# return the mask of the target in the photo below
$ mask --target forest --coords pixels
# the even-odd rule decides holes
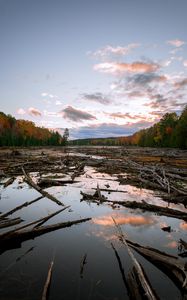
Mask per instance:
[[[141,130],[137,132],[130,136],[126,136],[114,138],[109,138],[87,139],[71,141],[71,144],[76,145],[95,145],[122,146],[135,145],[145,147],[167,147],[176,148],[187,149],[187,105],[179,116],[174,112],[172,113],[167,113],[161,118],[159,122],[156,123],[152,126],[146,129]]]
[[[0,111],[0,146],[42,146],[55,145],[53,146],[65,145],[66,139],[65,135],[63,137],[56,131],[52,131],[46,128],[41,127],[37,127],[33,122],[25,120],[17,120],[9,114],[7,115]]]

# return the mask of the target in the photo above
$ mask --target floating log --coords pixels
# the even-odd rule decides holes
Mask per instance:
[[[113,205],[117,204],[118,205],[124,206],[128,208],[135,209],[139,209],[153,212],[159,215],[163,215],[169,217],[181,219],[187,221],[187,212],[185,212],[178,210],[173,209],[166,207],[156,205],[147,203],[146,201],[142,200],[142,202],[130,201],[117,201],[107,200],[106,198],[102,198],[102,201],[93,195],[85,194],[87,193],[80,192],[83,197],[81,200],[82,201],[86,200],[87,201],[96,202],[94,203],[100,204],[101,202],[105,202],[110,204]]]
[[[129,240],[126,240],[126,243],[137,252],[143,256],[145,258],[152,263],[163,272],[181,289],[185,290],[186,293],[187,291],[187,275],[186,262],[181,260],[177,257],[160,251],[157,249],[143,246],[137,243],[135,243]]]
[[[20,230],[14,232],[14,233],[6,235],[3,237],[1,234],[1,241],[0,250],[3,243],[13,243],[14,241],[18,242],[19,241],[23,241],[31,239],[35,239],[34,238],[44,234],[50,232],[60,229],[68,227],[91,220],[91,218],[83,218],[85,219],[81,219],[72,221],[63,222],[55,224],[45,226],[34,228],[28,230],[24,230],[20,231]]]
[[[61,202],[55,197],[44,190],[43,190],[35,183],[34,182],[30,176],[26,173],[23,167],[22,166],[22,171],[25,177],[27,183],[36,190],[43,195],[43,196],[48,198],[59,205],[60,205],[64,206],[65,205]]]
[[[74,181],[71,179],[67,180],[69,179],[65,180],[59,180],[53,179],[43,178],[38,182],[38,186],[41,188],[45,188],[55,186],[62,186],[66,184],[71,184],[79,182],[80,181]]]
[[[21,218],[17,217],[18,218],[10,219],[4,219],[3,221],[3,218],[0,222],[0,228],[4,228],[19,224],[20,223],[23,221]]]
[[[14,182],[15,178],[16,177],[12,177],[8,179],[3,185],[4,188],[8,187],[10,185]]]
[[[16,233],[21,230],[31,226],[32,225],[36,224],[41,226],[43,224],[51,218],[56,215],[68,208],[71,206],[67,206],[45,217],[39,219],[35,221],[30,222],[22,226],[18,227],[13,230],[6,232],[0,235],[0,239],[3,238],[3,239],[7,237],[8,236],[9,238]]]
[[[127,243],[123,233],[119,224],[117,224],[114,218],[112,218],[116,227],[118,232],[118,236],[120,240],[126,247],[129,255],[133,263],[134,269],[133,267],[133,271],[136,277],[138,282],[142,289],[144,294],[146,295],[146,299],[150,300],[154,300],[158,299],[155,292],[151,286],[150,282],[148,280],[147,276],[145,276],[145,272],[143,268],[139,263],[132,252]],[[139,299],[139,297],[138,297],[134,299]]]
[[[0,219],[3,218],[4,218],[23,208],[28,206],[38,201],[43,198],[43,196],[39,196],[41,197],[38,197],[35,199],[29,202],[28,201],[23,203],[24,204],[20,205],[13,209],[7,212],[0,215]]]

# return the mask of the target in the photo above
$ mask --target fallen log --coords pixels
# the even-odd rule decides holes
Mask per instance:
[[[59,205],[60,205],[64,206],[65,205],[61,202],[55,197],[44,190],[43,190],[35,183],[34,182],[31,178],[25,171],[23,167],[22,166],[22,171],[25,177],[27,183],[36,190],[40,193],[45,197],[46,197]]]
[[[9,238],[16,233],[21,230],[31,226],[32,225],[36,224],[41,226],[43,224],[51,218],[56,215],[68,208],[71,206],[67,206],[47,216],[34,221],[28,223],[22,226],[18,227],[14,229],[4,233],[0,235],[0,240],[6,238],[8,236]]]
[[[3,185],[4,188],[8,187],[10,185],[14,182],[15,178],[16,177],[12,177],[8,179]]]
[[[23,208],[28,206],[38,201],[43,198],[43,196],[39,196],[41,197],[38,197],[35,199],[29,202],[25,202],[21,205],[20,205],[13,209],[5,213],[1,214],[0,215],[0,219],[3,218],[4,218]]]
[[[143,290],[143,294],[147,297],[144,298],[150,300],[154,300],[158,299],[155,292],[151,286],[150,282],[149,282],[147,277],[143,268],[139,263],[132,252],[127,243],[123,233],[120,226],[116,222],[114,218],[112,218],[116,227],[118,232],[118,236],[123,245],[125,245],[127,249],[129,255],[133,263],[133,269],[131,273],[129,274],[134,275],[134,279],[136,279],[137,285],[137,290],[140,290],[139,286]],[[137,292],[137,295],[135,299],[140,299]],[[133,279],[131,282],[129,277],[129,283],[133,284]],[[140,295],[142,294],[140,293],[139,293]],[[132,289],[133,291],[133,286]]]
[[[16,242],[20,241],[22,242],[26,240],[33,239],[41,235],[60,229],[70,227],[73,225],[85,222],[91,220],[91,218],[86,218],[78,220],[63,222],[60,223],[34,228],[27,230],[17,231],[11,234],[4,236],[4,238],[1,234],[1,241],[0,250],[2,247],[4,243],[4,245],[7,243],[13,243],[15,240]]]
[[[185,212],[178,210],[173,209],[166,207],[156,205],[147,203],[146,201],[142,200],[142,202],[130,201],[123,201],[107,200],[107,198],[103,196],[102,197],[102,201],[100,201],[100,200],[97,196],[88,194],[84,193],[81,190],[82,199],[79,201],[89,201],[94,202],[98,204],[106,202],[107,203],[111,204],[112,206],[116,204],[119,205],[129,208],[134,209],[139,209],[153,212],[159,215],[163,215],[169,217],[181,219],[187,221],[187,212]]]
[[[50,179],[46,178],[42,178],[38,183],[38,186],[41,188],[45,188],[55,186],[62,186],[66,184],[71,184],[79,182],[80,181],[73,181],[72,179],[62,180]]]
[[[18,217],[19,218],[10,219],[6,220],[5,218],[5,220],[1,220],[0,223],[0,228],[4,228],[19,224],[20,223],[23,221],[22,219]]]
[[[181,260],[177,257],[158,250],[154,248],[148,247],[143,246],[137,243],[135,243],[129,240],[126,240],[126,243],[137,252],[143,256],[145,258],[152,263],[169,277],[179,288],[185,290],[183,291],[187,292],[187,275],[186,262]]]

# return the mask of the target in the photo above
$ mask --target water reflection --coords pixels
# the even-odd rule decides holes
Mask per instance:
[[[138,226],[143,226],[148,227],[153,225],[157,223],[158,222],[156,218],[153,216],[134,215],[128,214],[122,215],[124,214],[118,213],[111,213],[113,214],[102,216],[97,218],[93,218],[93,223],[96,224],[104,226],[115,226],[114,223],[113,219],[115,219],[116,223],[120,225],[124,225],[126,224],[137,227]]]

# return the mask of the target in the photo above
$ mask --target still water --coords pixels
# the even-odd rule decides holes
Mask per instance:
[[[118,206],[112,207],[106,203],[101,205],[84,201],[80,202],[81,196],[80,191],[93,194],[98,183],[101,189],[119,190],[121,192],[101,192],[111,200],[146,201],[153,204],[168,206],[165,202],[152,191],[138,188],[128,185],[121,185],[116,181],[117,177],[106,174],[98,173],[92,167],[87,167],[85,174],[78,178],[74,184],[48,188],[47,190],[66,205],[71,207],[49,220],[46,224],[51,224],[83,218],[92,217],[91,221],[55,231],[22,243],[20,248],[9,250],[0,255],[0,300],[15,300],[19,299],[30,300],[41,299],[43,289],[51,260],[54,259],[54,264],[49,296],[49,300],[116,300],[129,299],[122,279],[114,252],[111,246],[111,241],[119,253],[126,275],[132,266],[132,262],[125,247],[118,239],[112,216],[120,225],[124,234],[128,239],[146,246],[150,246],[174,255],[179,255],[178,242],[180,238],[186,240],[187,224],[181,220],[160,216],[150,212],[143,212],[137,209],[133,210]],[[5,212],[25,202],[35,199],[39,194],[22,181],[23,177],[18,177],[13,184],[5,189],[1,188],[0,211]],[[161,299],[180,299],[180,291],[167,276],[141,256],[134,252],[135,256],[143,266],[154,288]],[[37,202],[13,214],[12,217],[20,217],[26,222],[39,219],[59,209],[57,205],[45,197]],[[160,229],[164,226],[171,226],[172,230],[168,233]],[[81,273],[81,263],[86,254],[86,263]],[[184,210],[183,206],[169,205],[177,209]],[[37,179],[37,173],[31,175]]]

